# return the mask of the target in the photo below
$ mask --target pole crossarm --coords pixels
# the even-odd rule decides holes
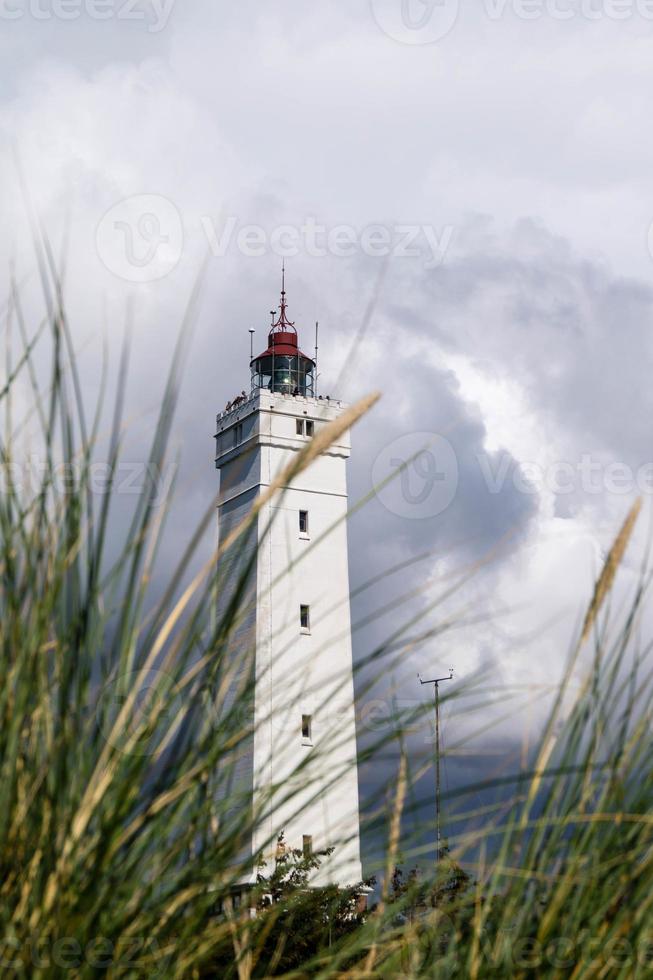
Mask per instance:
[[[420,674],[417,675],[421,685],[438,684],[447,681],[452,680],[454,676],[454,668],[450,668],[450,673],[448,676],[431,680],[423,680]]]

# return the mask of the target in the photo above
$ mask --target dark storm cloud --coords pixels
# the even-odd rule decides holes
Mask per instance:
[[[351,467],[351,492],[354,500],[361,498],[373,489],[374,460],[389,443],[398,443],[398,460],[401,456],[401,440],[408,435],[423,433],[424,448],[428,452],[428,433],[441,436],[453,448],[457,471],[455,475],[442,473],[442,480],[452,478],[456,484],[442,501],[443,506],[451,495],[451,501],[439,514],[412,517],[410,500],[394,514],[376,495],[352,521],[352,529],[375,548],[376,544],[390,545],[387,550],[396,554],[410,554],[437,549],[442,555],[457,549],[459,560],[478,560],[509,536],[516,547],[537,508],[537,497],[520,494],[511,483],[495,494],[488,485],[480,462],[487,454],[485,443],[486,431],[478,409],[464,400],[453,373],[432,366],[414,353],[402,355],[400,350],[392,350],[392,363],[382,401],[372,417],[364,420],[354,435],[354,460]],[[407,464],[407,486],[414,481],[416,494],[429,477],[421,478],[418,456],[412,464],[408,454],[414,445],[410,442],[402,460]],[[492,453],[489,462],[493,466],[500,454]],[[412,454],[419,452],[419,436]],[[397,487],[400,505],[402,488]],[[438,463],[436,446],[434,463]],[[518,464],[510,457],[512,466]]]
[[[571,446],[609,449],[619,458],[635,463],[649,460],[649,421],[653,404],[653,392],[646,380],[653,350],[653,289],[645,281],[617,276],[603,263],[587,260],[575,253],[567,243],[532,221],[522,221],[494,254],[480,251],[451,258],[433,273],[411,278],[411,298],[417,311],[437,309],[437,338],[444,348],[470,356],[490,371],[521,383],[533,411],[554,421],[558,432]],[[427,316],[420,312],[404,322],[407,328],[419,334],[427,327]]]

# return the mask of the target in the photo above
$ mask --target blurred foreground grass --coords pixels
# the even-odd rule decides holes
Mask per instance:
[[[354,891],[307,889],[310,871],[301,855],[287,854],[255,890],[256,917],[231,902],[253,823],[263,817],[234,794],[230,759],[250,734],[251,676],[246,674],[235,704],[224,702],[231,668],[223,653],[241,618],[246,576],[221,621],[215,622],[215,597],[221,581],[216,555],[198,571],[195,554],[214,518],[213,500],[162,594],[151,598],[151,579],[170,501],[158,500],[188,332],[181,331],[144,474],[146,479],[126,529],[118,538],[111,514],[122,444],[128,349],[122,349],[102,495],[92,485],[103,409],[88,422],[57,276],[45,248],[43,258],[47,316],[32,330],[24,321],[17,291],[12,288],[6,325],[21,346],[7,345],[6,382],[0,394],[3,424],[0,511],[0,974],[9,977],[264,976],[441,977],[645,977],[653,974],[653,785],[650,644],[638,642],[638,628],[649,585],[645,576],[619,629],[612,634],[600,617],[638,514],[634,507],[611,551],[530,770],[502,779],[511,796],[450,842],[438,873],[402,876],[396,870],[409,769],[404,755],[387,810],[387,859],[377,901],[362,915]],[[28,490],[18,478],[23,450],[17,404],[41,452],[40,478]],[[581,688],[571,686],[582,644],[594,644],[594,665]],[[335,429],[302,455],[279,483],[289,482],[336,433]],[[51,369],[45,381],[34,353],[46,345]],[[367,398],[342,423],[349,427],[374,401]],[[238,549],[251,528],[246,523],[226,546]]]

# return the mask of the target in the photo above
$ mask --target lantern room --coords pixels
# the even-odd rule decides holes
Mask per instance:
[[[268,338],[268,347],[262,354],[251,360],[252,392],[263,389],[286,394],[314,397],[315,385],[315,361],[299,349],[297,331],[294,324],[287,318],[287,309],[284,272],[282,283],[280,311],[278,317],[276,311],[272,313],[272,323]]]

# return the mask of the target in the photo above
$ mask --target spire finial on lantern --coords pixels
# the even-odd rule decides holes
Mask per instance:
[[[273,317],[272,330],[278,330],[282,331],[287,328],[295,329],[294,323],[289,320],[287,316],[287,308],[285,284],[285,258],[282,263],[282,282],[281,293],[280,312],[276,321]]]

